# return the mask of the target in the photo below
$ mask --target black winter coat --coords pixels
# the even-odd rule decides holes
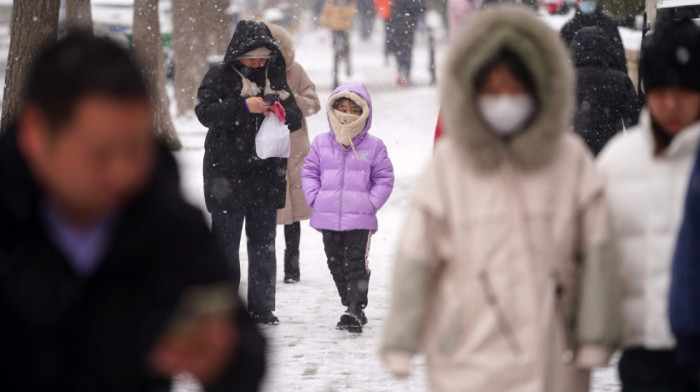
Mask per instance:
[[[578,108],[574,124],[575,131],[581,135],[587,143],[594,155],[598,154],[609,140],[616,134],[622,130],[623,121],[627,129],[637,124],[640,110],[640,101],[632,83],[627,74],[613,68],[616,56],[616,50],[614,44],[600,27],[587,27],[580,30],[575,36],[571,44],[571,51],[577,77]]]
[[[200,122],[209,129],[206,138],[203,170],[205,199],[208,211],[239,207],[256,207],[283,208],[285,203],[287,159],[281,158],[269,158],[264,160],[257,157],[255,149],[255,136],[265,116],[248,112],[244,99],[241,95],[242,79],[232,68],[235,67],[260,87],[262,98],[266,72],[273,90],[286,90],[289,94],[288,99],[279,101],[286,110],[286,123],[291,132],[301,128],[302,114],[286,81],[286,64],[266,25],[261,22],[243,20],[239,23],[229,45],[223,63],[212,66],[203,79],[198,91],[198,101],[195,112]],[[242,55],[258,47],[267,47],[273,54],[266,67],[255,69],[244,67],[237,59]]]
[[[180,194],[176,164],[173,158],[164,148],[160,149],[156,169],[146,189],[122,210],[108,249],[93,275],[86,278],[76,274],[68,260],[49,237],[39,207],[43,197],[17,148],[16,131],[10,129],[0,137],[0,354],[0,390],[4,392],[51,391],[55,392],[112,391],[168,391],[170,382],[153,374],[146,357],[169,323],[182,294],[188,287],[232,282],[229,267],[211,239],[201,212],[185,202]],[[228,372],[210,391],[246,390],[255,391],[264,371],[264,341],[242,306],[231,317],[237,321],[242,344]]]
[[[411,53],[417,21],[419,16],[426,11],[426,0],[393,0],[391,6],[390,18],[387,25],[388,31],[388,35],[387,40],[391,53],[404,52]]]
[[[560,34],[568,47],[570,47],[576,33],[581,29],[585,27],[597,26],[604,30],[613,43],[615,50],[615,61],[612,65],[612,68],[627,73],[627,65],[624,46],[618,28],[617,23],[598,9],[593,14],[584,14],[577,10],[574,17],[562,27]]]

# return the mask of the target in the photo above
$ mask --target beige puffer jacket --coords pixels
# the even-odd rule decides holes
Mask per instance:
[[[329,3],[325,5],[321,13],[319,21],[320,26],[329,28],[333,31],[347,31],[351,29],[353,20],[357,14],[357,8],[354,2],[345,5]]]
[[[287,187],[285,208],[278,210],[277,223],[287,225],[298,221],[310,219],[312,211],[305,199],[301,185],[301,168],[310,150],[310,145],[307,124],[305,117],[302,121],[302,128],[290,134],[291,142],[290,156],[287,167]],[[319,99],[316,93],[315,86],[299,63],[295,62],[295,49],[292,35],[281,27],[271,23],[267,23],[276,42],[285,59],[287,66],[287,82],[304,117],[310,116],[318,112],[321,108]]]
[[[557,34],[524,7],[495,7],[467,23],[453,42],[443,80],[443,117],[448,137],[438,145],[433,159],[423,176],[406,220],[397,255],[392,305],[381,348],[382,357],[394,373],[407,374],[411,357],[419,351],[425,351],[431,391],[470,391],[567,392],[588,391],[590,367],[604,365],[621,340],[619,290],[604,189],[585,144],[569,130],[574,100],[573,74],[565,49]],[[505,47],[519,57],[533,76],[540,101],[539,109],[528,128],[507,143],[489,131],[478,113],[474,77]]]

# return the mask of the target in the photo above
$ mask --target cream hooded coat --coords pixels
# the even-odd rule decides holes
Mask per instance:
[[[301,185],[301,168],[310,150],[310,144],[306,119],[302,118],[302,128],[290,134],[291,142],[291,148],[287,168],[287,187],[285,208],[278,210],[277,223],[286,225],[310,218],[312,211],[306,202]],[[284,28],[271,23],[267,23],[276,42],[285,59],[287,66],[287,82],[304,117],[310,116],[318,112],[321,107],[316,91],[315,86],[299,63],[295,62],[295,50],[292,36]]]
[[[448,137],[437,146],[433,159],[423,176],[406,220],[397,255],[392,305],[381,348],[383,358],[393,373],[407,374],[412,356],[419,351],[425,352],[431,391],[490,392],[588,392],[590,367],[604,365],[621,340],[619,293],[604,190],[585,144],[569,130],[573,103],[573,73],[564,47],[556,33],[529,11],[518,7],[495,7],[469,22],[454,39],[443,81],[443,116]],[[532,75],[540,101],[539,109],[527,128],[507,143],[489,131],[478,113],[474,77],[504,47],[517,54]]]

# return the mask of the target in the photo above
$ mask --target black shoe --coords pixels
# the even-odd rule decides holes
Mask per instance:
[[[362,328],[363,324],[362,315],[353,308],[349,307],[346,311],[341,317],[339,321],[336,326],[336,329],[341,330],[345,330],[354,333],[362,333]]]
[[[363,310],[361,309],[359,310],[360,314],[360,319],[362,326],[367,325],[368,321],[368,319]]]
[[[284,279],[284,283],[291,284],[297,283],[300,281],[299,260],[299,254],[298,250],[294,252],[288,251],[290,250],[285,250],[284,267],[285,275]]]
[[[254,312],[251,312],[251,316],[254,321],[259,324],[271,325],[275,325],[279,324],[279,319],[270,311],[267,311],[258,313]]]

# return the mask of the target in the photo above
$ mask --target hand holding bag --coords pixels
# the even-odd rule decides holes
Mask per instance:
[[[285,122],[286,114],[284,109],[280,103],[276,102],[272,107],[272,113],[264,119],[256,135],[255,142],[257,155],[262,159],[273,158],[288,158],[290,154],[290,132]]]

